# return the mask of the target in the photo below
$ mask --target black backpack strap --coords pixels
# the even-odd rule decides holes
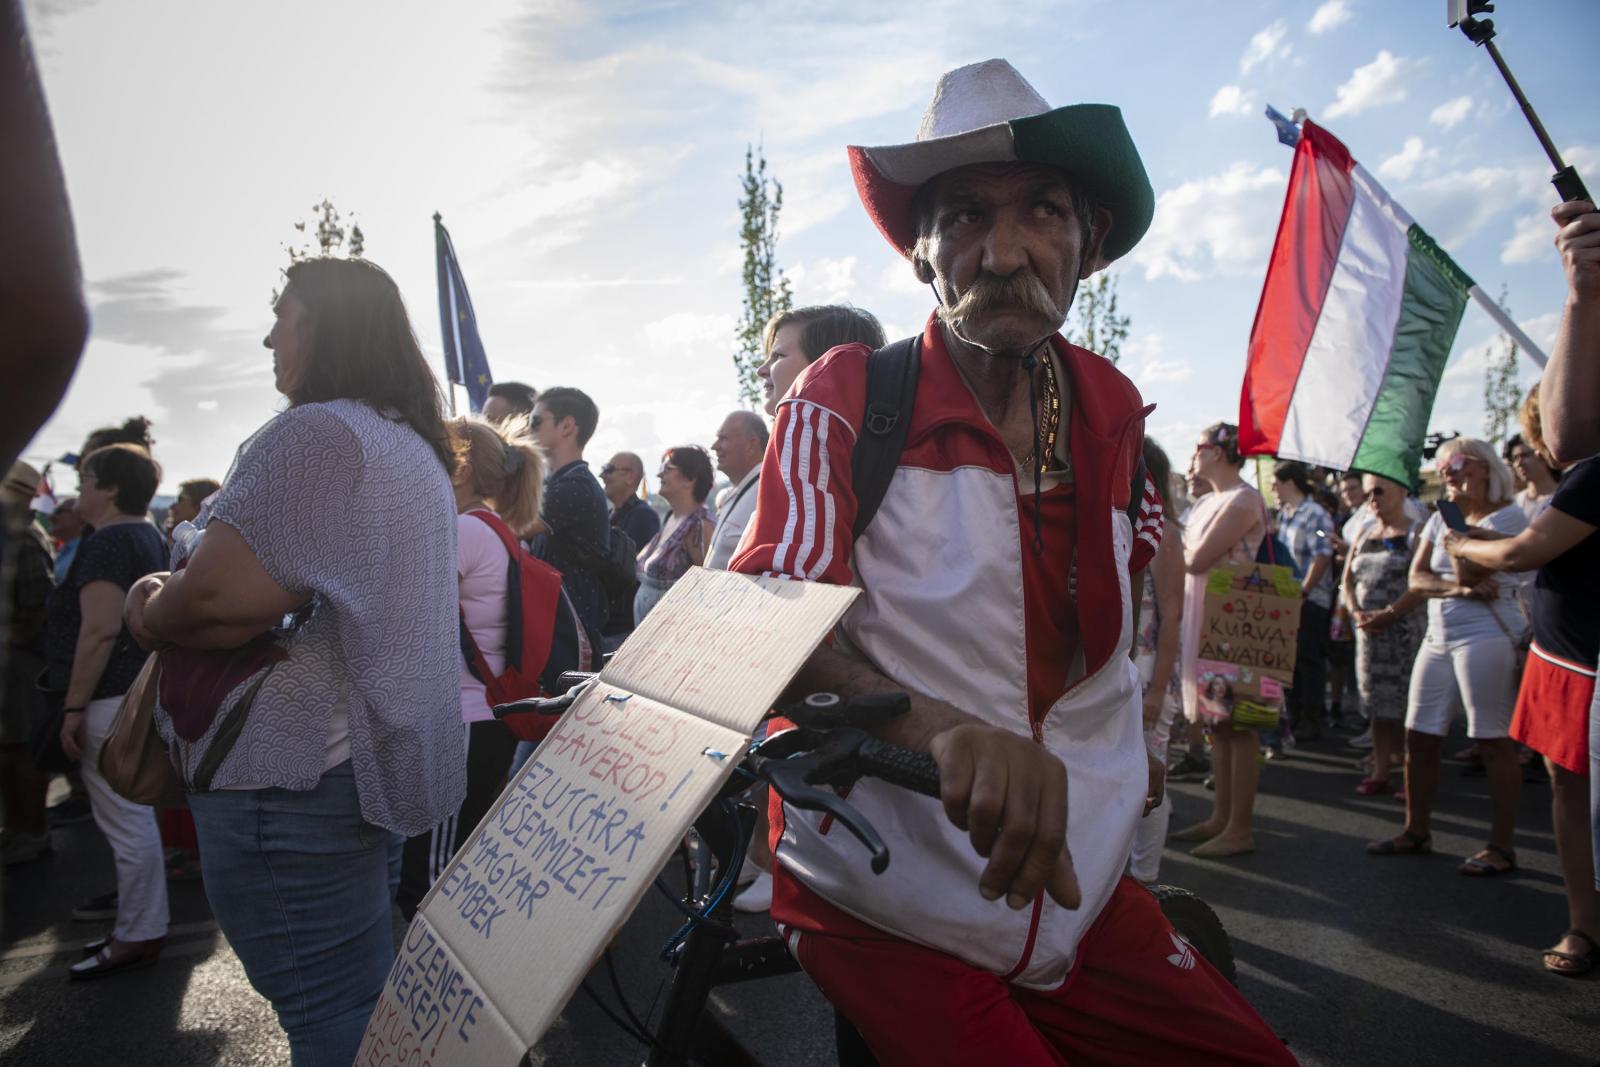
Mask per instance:
[[[866,399],[860,432],[852,451],[852,483],[857,509],[851,537],[859,538],[875,517],[898,463],[910,425],[920,368],[920,335],[898,341],[870,353],[868,358]]]
[[[1125,510],[1136,537],[1139,524],[1139,518],[1143,504],[1145,485],[1148,478],[1147,466],[1144,460],[1142,442],[1138,460],[1132,479],[1130,499]]]

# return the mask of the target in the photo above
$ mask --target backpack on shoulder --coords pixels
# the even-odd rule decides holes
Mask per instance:
[[[607,602],[607,618],[602,628],[609,635],[620,625],[622,633],[632,628],[634,599],[639,583],[637,577],[637,554],[639,548],[626,531],[616,524],[610,524],[610,549],[605,557],[600,557],[595,573]]]
[[[562,586],[560,572],[529,554],[503,520],[489,512],[477,511],[470,513],[493,530],[508,552],[507,585],[507,624],[505,669],[494,675],[462,618],[459,624],[460,648],[470,674],[484,685],[489,707],[531,697],[554,695],[562,672],[592,670],[594,656],[590,642]],[[521,740],[539,741],[549,732],[557,720],[553,717],[527,713],[506,716],[500,720]]]
[[[852,452],[852,487],[858,504],[852,531],[852,539],[859,539],[877,513],[899,461],[910,424],[920,370],[921,335],[888,344],[868,355],[866,398],[861,428]],[[1132,480],[1132,492],[1125,512],[1136,530],[1147,476],[1142,450]]]

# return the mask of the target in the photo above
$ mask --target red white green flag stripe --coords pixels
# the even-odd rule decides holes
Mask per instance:
[[[1283,212],[1252,332],[1241,398],[1240,437],[1245,454],[1269,454],[1337,469],[1367,471],[1415,485],[1428,421],[1441,377],[1473,282],[1357,162],[1339,140],[1308,120],[1302,124]]]

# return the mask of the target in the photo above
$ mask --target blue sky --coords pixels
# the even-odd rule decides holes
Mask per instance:
[[[1133,330],[1121,364],[1157,407],[1150,430],[1179,455],[1206,422],[1236,416],[1245,348],[1292,158],[1260,115],[1263,103],[1303,108],[1340,138],[1487,291],[1507,287],[1513,314],[1542,345],[1552,337],[1564,287],[1551,242],[1549,168],[1486,55],[1444,24],[1445,0],[1009,3],[615,3],[370,0],[130,4],[89,0],[26,0],[72,198],[95,328],[67,400],[27,453],[38,460],[76,446],[88,429],[138,413],[152,418],[167,489],[186,477],[222,475],[238,442],[280,407],[261,340],[292,224],[326,195],[362,224],[369,256],[397,277],[426,350],[439,363],[430,215],[442,211],[464,266],[496,378],[584,387],[603,410],[590,458],[709,439],[737,398],[730,357],[740,303],[737,193],[745,146],[758,141],[786,191],[779,255],[801,302],[847,299],[880,315],[893,336],[919,327],[931,298],[872,228],[854,197],[843,146],[910,141],[940,71],[993,56],[1007,57],[1053,105],[1094,101],[1121,106],[1159,197],[1155,222],[1143,245],[1112,267]],[[1579,0],[1501,0],[1499,44],[1558,144],[1600,186],[1600,121],[1592,110],[1594,6]],[[1435,411],[1436,428],[1479,431],[1484,357],[1498,333],[1486,315],[1469,307]]]

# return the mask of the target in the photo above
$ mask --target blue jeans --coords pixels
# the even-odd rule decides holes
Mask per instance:
[[[363,820],[349,762],[328,771],[313,790],[222,790],[189,796],[198,833],[205,891],[219,925],[239,958],[253,987],[271,1002],[288,1037],[294,1067],[350,1067],[393,960],[391,857],[400,838]]]

